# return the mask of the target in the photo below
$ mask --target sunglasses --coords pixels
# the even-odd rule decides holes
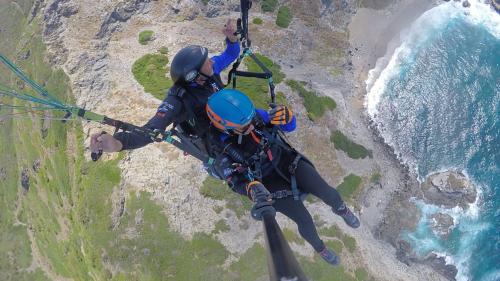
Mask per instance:
[[[233,128],[232,130],[235,134],[242,135],[246,135],[253,131],[254,127],[252,123],[250,123],[242,127],[238,128]]]

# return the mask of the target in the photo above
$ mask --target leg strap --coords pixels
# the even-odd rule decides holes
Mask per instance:
[[[294,200],[300,200],[300,193],[298,189],[297,184],[295,173],[298,165],[298,163],[302,157],[300,153],[298,153],[293,161],[289,167],[289,171],[291,175],[291,188]]]

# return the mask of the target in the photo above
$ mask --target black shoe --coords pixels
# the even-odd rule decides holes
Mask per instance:
[[[359,220],[344,203],[338,210],[334,211],[334,213],[335,213],[343,218],[346,224],[353,228],[357,228],[360,226],[360,222]]]
[[[340,258],[334,251],[329,249],[325,246],[325,248],[321,251],[317,253],[327,262],[333,266],[338,266],[340,263]]]

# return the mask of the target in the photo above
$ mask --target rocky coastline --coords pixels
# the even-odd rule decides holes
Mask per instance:
[[[466,211],[477,199],[477,190],[464,174],[459,171],[441,171],[427,176],[423,182],[419,182],[418,177],[412,169],[400,159],[391,146],[386,143],[378,131],[377,126],[365,113],[365,123],[370,130],[374,141],[393,161],[393,168],[400,170],[402,182],[399,187],[390,194],[389,202],[384,210],[381,221],[372,231],[375,237],[391,244],[396,250],[396,256],[398,260],[407,265],[416,264],[423,264],[432,268],[448,280],[456,280],[457,268],[451,264],[447,264],[445,257],[431,252],[425,257],[419,256],[415,253],[410,243],[401,238],[401,233],[415,230],[421,218],[420,210],[414,202],[420,200],[426,204],[433,205],[448,209],[459,208]],[[356,76],[358,80],[357,89],[358,96],[366,96],[365,83],[368,71],[375,67],[377,59],[392,53],[399,44],[399,32],[408,26],[409,21],[401,20],[399,17],[408,13],[412,14],[410,18],[421,14],[441,1],[399,1],[395,4],[386,2],[386,6],[375,8],[361,8],[353,18],[354,21],[366,26],[366,22],[380,21],[377,26],[370,27],[368,31],[358,31],[358,26],[350,24],[352,49],[357,48],[353,59]],[[442,213],[436,213],[427,221],[434,233],[445,240],[456,225],[451,215]],[[372,33],[369,39],[359,37],[366,33]],[[465,9],[471,4],[467,1],[463,1],[462,5]],[[388,26],[398,26],[393,30],[387,33]],[[358,52],[362,48],[373,50],[370,52]],[[492,1],[492,5],[496,4]]]

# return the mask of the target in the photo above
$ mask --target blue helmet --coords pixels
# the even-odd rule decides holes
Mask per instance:
[[[255,108],[251,100],[243,92],[233,89],[223,89],[213,94],[208,100],[206,107],[207,114],[215,127],[225,132],[244,131],[245,127],[249,125],[255,115]]]

